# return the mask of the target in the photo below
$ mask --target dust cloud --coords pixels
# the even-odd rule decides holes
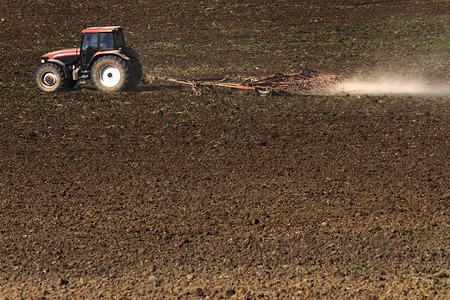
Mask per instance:
[[[332,89],[332,93],[346,93],[356,95],[407,95],[430,96],[446,97],[450,96],[450,54],[448,53],[442,53],[438,54],[416,54],[410,57],[394,58],[380,58],[378,62],[368,63],[365,67],[361,66],[359,69],[355,69],[342,78]]]
[[[389,78],[386,77],[382,78],[365,79],[361,78],[343,79],[332,88],[332,93],[345,93],[357,95],[365,94],[374,95],[390,95],[394,94],[405,95],[418,95],[441,96],[450,96],[450,83],[440,83],[436,84],[423,81],[423,80],[403,78],[393,77]]]

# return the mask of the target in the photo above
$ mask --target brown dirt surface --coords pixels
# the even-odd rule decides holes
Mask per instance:
[[[189,77],[233,75],[262,75],[308,67],[348,77],[358,70],[370,71],[396,60],[401,70],[422,70],[424,62],[415,58],[427,56],[425,75],[448,82],[448,61],[438,59],[448,47],[448,1],[183,1],[2,1],[0,12],[0,299],[193,298],[271,299],[276,298],[354,298],[377,299],[420,298],[448,299],[450,295],[449,124],[449,98],[406,95],[375,96],[363,95],[297,96],[281,95],[264,99],[247,92],[222,90],[197,96],[187,89],[169,85],[140,86],[140,91],[108,94],[95,91],[89,84],[68,92],[44,94],[37,91],[31,75],[43,52],[76,46],[81,26],[123,25],[127,39],[140,54],[145,74]]]

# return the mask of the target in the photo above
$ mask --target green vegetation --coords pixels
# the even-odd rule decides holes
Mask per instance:
[[[160,70],[158,66],[153,67],[153,72],[186,75],[190,74],[215,73],[211,68],[227,69],[239,73],[270,73],[274,70],[285,72],[308,66],[328,69],[340,73],[351,70],[350,65],[356,60],[367,66],[388,59],[409,60],[412,56],[425,55],[441,55],[449,51],[448,29],[449,15],[425,17],[380,16],[358,22],[354,21],[340,21],[333,24],[321,24],[315,20],[296,22],[289,21],[286,25],[263,19],[245,28],[230,28],[228,24],[217,21],[211,27],[206,27],[194,37],[177,36],[176,30],[166,39],[142,45],[145,50],[145,56],[162,55],[167,57],[188,58],[197,57],[201,60],[216,61],[215,66],[199,64],[195,66],[182,64],[176,67],[165,66]],[[231,53],[241,60],[224,61],[220,58]]]

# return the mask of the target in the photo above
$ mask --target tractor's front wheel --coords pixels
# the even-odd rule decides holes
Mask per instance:
[[[106,92],[115,92],[124,89],[127,85],[129,79],[129,75],[128,68],[126,62],[122,59],[118,57],[112,56],[106,56],[100,58],[96,61],[92,67],[91,71],[91,75],[92,81],[94,85],[98,90]]]
[[[37,68],[34,72],[34,76],[37,86],[41,91],[46,92],[54,92],[60,90],[65,87],[65,79],[63,71],[61,67],[55,64],[51,63],[46,63]]]

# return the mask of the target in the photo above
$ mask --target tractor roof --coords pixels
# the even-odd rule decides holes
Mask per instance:
[[[82,31],[84,33],[90,33],[107,32],[112,32],[114,31],[123,28],[120,26],[108,26],[106,27],[91,27],[87,28]]]

